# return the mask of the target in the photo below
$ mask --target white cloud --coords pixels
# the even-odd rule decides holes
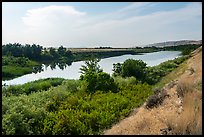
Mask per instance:
[[[72,27],[75,23],[79,23],[78,22],[74,22],[75,20],[80,18],[86,14],[85,12],[81,12],[76,10],[74,7],[70,6],[49,6],[47,7],[41,8],[28,10],[25,17],[22,18],[24,23],[28,26],[31,27],[40,27],[51,26],[51,28],[54,24],[55,26],[59,24],[70,23],[66,25],[72,25]]]
[[[26,27],[22,33],[22,37],[29,43],[37,43],[49,46],[59,46],[61,45],[75,47],[79,46],[92,47],[101,46],[124,47],[128,47],[132,46],[164,41],[170,40],[187,39],[189,38],[194,39],[194,36],[199,37],[196,33],[190,29],[191,27],[195,28],[195,24],[201,26],[196,26],[202,28],[201,15],[202,17],[202,6],[198,3],[191,3],[185,7],[176,10],[168,11],[159,11],[148,14],[142,15],[138,14],[144,10],[148,10],[149,7],[154,5],[156,8],[156,3],[131,3],[131,4],[117,11],[103,15],[94,17],[85,12],[79,11],[71,6],[49,6],[41,8],[28,10],[25,17],[22,18],[23,22],[26,26]],[[192,35],[190,35],[191,30],[192,31]]]

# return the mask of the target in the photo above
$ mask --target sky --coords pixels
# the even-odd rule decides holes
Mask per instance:
[[[68,48],[90,48],[103,46],[116,48],[120,48],[142,46],[149,44],[167,41],[182,40],[202,40],[202,2],[2,2],[2,44],[12,43],[31,44],[38,44],[44,47],[58,47],[62,45]]]

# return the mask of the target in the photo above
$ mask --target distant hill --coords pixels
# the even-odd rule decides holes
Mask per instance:
[[[199,41],[193,40],[182,40],[178,41],[170,41],[157,43],[145,45],[145,47],[149,47],[153,46],[157,47],[172,46],[182,45],[191,44],[202,44],[202,40],[197,40]]]

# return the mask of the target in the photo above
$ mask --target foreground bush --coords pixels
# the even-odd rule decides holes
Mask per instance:
[[[105,93],[98,91],[92,94],[87,94],[86,91],[83,95],[77,94],[69,97],[58,106],[57,110],[50,111],[49,116],[45,120],[44,125],[43,134],[64,135],[69,135],[67,134],[75,135],[100,134],[105,128],[109,128],[112,124],[125,117],[130,113],[133,108],[138,107],[142,104],[149,95],[152,94],[150,86],[143,84],[140,84],[133,86],[131,90],[127,90],[121,91],[117,93],[113,93],[111,92]]]
[[[83,84],[84,81],[76,80],[65,80],[61,85],[56,87],[52,87],[45,91],[38,92],[31,94],[27,95],[11,96],[3,96],[2,109],[2,135],[22,135],[20,134],[28,135],[38,134],[53,135],[60,135],[77,134],[83,135],[100,134],[104,129],[108,128],[113,124],[121,119],[125,117],[130,113],[133,108],[138,107],[145,101],[148,96],[152,94],[151,86],[144,84],[129,84],[132,82],[127,82],[131,88],[124,88],[118,92],[114,93],[110,91],[106,93],[102,91],[96,91],[95,93],[89,94]]]
[[[29,95],[29,96],[25,95],[13,96],[7,97],[3,96],[2,101],[2,134],[5,135],[25,135],[42,134],[42,132],[44,120],[47,116],[47,112],[46,107],[49,102],[53,102],[57,97],[58,101],[63,101],[68,95],[67,91],[62,90],[62,86],[58,88],[52,88],[47,91],[37,92]]]

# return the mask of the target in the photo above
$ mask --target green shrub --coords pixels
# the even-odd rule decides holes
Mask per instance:
[[[32,94],[24,95],[23,94],[16,96],[13,95],[9,96],[3,96],[2,109],[2,134],[6,135],[15,134],[25,134],[29,135],[34,134],[57,135],[74,135],[78,134],[83,135],[87,135],[100,134],[105,129],[110,127],[114,123],[128,116],[132,109],[141,105],[145,101],[148,96],[152,94],[151,86],[145,84],[137,83],[135,78],[133,77],[131,78],[127,78],[124,80],[120,80],[124,83],[121,84],[118,80],[118,85],[128,85],[122,88],[121,88],[119,92],[113,93],[111,90],[106,92],[98,90],[91,94],[86,91],[85,81],[77,80],[66,80],[60,85],[56,87],[52,87],[47,90],[41,90],[41,92],[33,92]],[[108,78],[102,74],[103,75],[99,76],[101,81],[102,81]]]
[[[26,83],[21,85],[12,85],[7,87],[3,87],[2,90],[2,95],[4,96],[17,95],[24,94],[28,95],[32,93],[37,92],[44,90],[48,90],[49,88],[53,86],[57,86],[61,84],[64,79],[62,78],[49,78],[45,79],[42,79],[31,82]]]
[[[137,79],[142,81],[144,79],[145,75],[144,69],[145,69],[147,64],[145,63],[141,60],[128,59],[123,63],[122,68],[122,73],[121,73],[123,77],[129,77],[133,76],[137,78]]]
[[[63,89],[63,86],[56,88],[52,88],[47,91],[43,91],[34,93],[29,95],[9,96],[10,97],[3,96],[2,101],[2,113],[2,134],[5,135],[12,135],[10,134],[21,135],[42,134],[44,119],[47,117],[48,111],[46,110],[49,103],[50,102],[59,102],[59,103],[66,99],[69,95],[67,91]],[[57,110],[57,104],[55,107],[56,107]]]
[[[151,93],[152,95],[151,87],[146,84],[133,85],[131,90],[122,90],[117,93],[109,92],[105,93],[100,91],[96,91],[95,93],[91,94],[86,93],[82,95],[78,94],[81,92],[76,92],[72,95],[62,102],[57,111],[49,113],[49,116],[45,119],[43,132],[44,134],[63,135],[86,135],[99,134],[106,128],[111,126],[112,124],[125,117],[130,113],[132,109],[141,105],[146,99]]]
[[[122,78],[121,76],[117,76],[113,78],[115,79],[114,80],[116,84],[117,84],[120,89],[126,89],[130,88],[134,85],[138,83],[135,77],[131,76],[133,77]]]

